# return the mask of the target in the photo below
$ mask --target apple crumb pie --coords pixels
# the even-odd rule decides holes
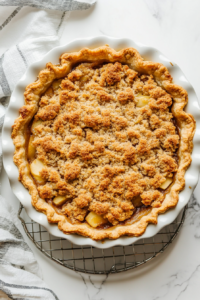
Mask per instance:
[[[123,235],[138,236],[144,233],[148,223],[156,224],[158,215],[177,205],[179,193],[185,186],[184,174],[191,162],[192,142],[195,129],[195,119],[183,110],[188,100],[187,93],[182,87],[175,85],[166,67],[159,63],[144,60],[134,48],[127,48],[117,52],[106,45],[92,50],[85,48],[79,52],[65,53],[61,56],[59,66],[48,63],[35,82],[27,86],[24,94],[26,103],[19,111],[20,115],[15,121],[12,132],[15,148],[14,162],[19,167],[19,179],[31,194],[33,207],[46,214],[49,222],[58,224],[59,229],[67,234],[76,233],[97,240],[106,238],[115,239]]]

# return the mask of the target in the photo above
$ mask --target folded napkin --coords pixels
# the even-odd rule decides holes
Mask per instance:
[[[91,7],[95,0],[76,1],[74,0],[50,0],[46,1],[36,0],[4,0],[0,0],[0,6],[18,6],[6,20],[0,26],[0,32],[4,30],[11,20],[21,10],[23,10],[22,6],[30,6],[48,9],[35,11],[31,16],[29,23],[22,33],[18,43],[14,45],[0,56],[0,135],[6,108],[9,102],[9,97],[16,84],[30,64],[40,59],[46,53],[55,46],[59,44],[59,33],[66,19],[69,15],[69,11],[77,9],[82,10]],[[41,278],[41,273],[38,265],[31,250],[23,238],[17,227],[18,225],[17,213],[12,211],[7,202],[0,196],[0,299],[27,299],[53,300],[58,299],[54,292],[47,286]],[[0,172],[2,167],[2,150],[0,144]],[[55,9],[56,11],[50,10]]]

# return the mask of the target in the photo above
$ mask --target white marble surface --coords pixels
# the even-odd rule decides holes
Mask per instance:
[[[75,300],[113,300],[129,299],[156,300],[186,300],[191,299],[196,300],[200,299],[200,257],[199,253],[200,245],[200,184],[196,187],[195,196],[190,203],[184,225],[178,237],[164,253],[151,262],[140,268],[120,274],[106,276],[84,275],[66,269],[54,263],[40,253],[24,234],[25,238],[34,252],[42,269],[44,279],[58,296],[60,300],[70,299]],[[73,12],[60,33],[61,43],[65,43],[75,38],[104,34],[116,37],[129,37],[147,45],[155,47],[180,66],[187,77],[194,87],[198,96],[200,96],[199,74],[200,58],[199,54],[200,46],[200,20],[199,16],[200,0],[124,0],[98,0],[96,6],[89,11],[79,12]],[[23,8],[8,26],[4,35],[0,32],[0,54],[6,50],[12,43],[13,38],[20,39],[20,29],[28,20],[29,15],[35,9]],[[1,175],[3,196],[17,209],[18,201],[11,192],[5,171]],[[0,26],[13,9],[15,8],[0,8]],[[10,35],[11,30],[14,35]]]

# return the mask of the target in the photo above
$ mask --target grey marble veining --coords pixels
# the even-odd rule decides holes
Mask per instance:
[[[93,276],[89,275],[84,276],[83,274],[79,273],[79,275],[81,278],[84,285],[85,290],[84,293],[87,296],[88,300],[93,300],[91,299],[98,300],[103,300],[105,295],[105,292],[104,287],[109,275],[107,275],[101,276],[105,278],[101,280],[96,282],[93,280]]]
[[[173,4],[176,2],[173,0],[164,0],[166,1],[160,0],[144,0],[144,1],[153,17],[160,23],[161,23],[163,19],[169,15],[172,11],[173,7]]]

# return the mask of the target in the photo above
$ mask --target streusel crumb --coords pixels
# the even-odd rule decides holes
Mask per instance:
[[[39,109],[34,119],[43,121],[35,128],[33,144],[36,148],[35,158],[41,160],[45,165],[40,174],[45,182],[38,186],[38,191],[41,198],[48,200],[60,195],[66,196],[67,201],[61,208],[62,213],[68,216],[72,223],[83,222],[88,212],[92,211],[103,216],[114,225],[131,217],[134,210],[134,198],[140,195],[142,203],[147,206],[160,207],[165,195],[158,189],[168,176],[172,178],[178,167],[176,153],[179,143],[179,138],[170,109],[172,102],[171,96],[156,83],[151,75],[142,75],[131,69],[126,65],[117,62],[99,65],[95,63],[83,63],[79,65],[65,78],[54,83],[41,98]],[[26,111],[20,112],[26,114]]]

